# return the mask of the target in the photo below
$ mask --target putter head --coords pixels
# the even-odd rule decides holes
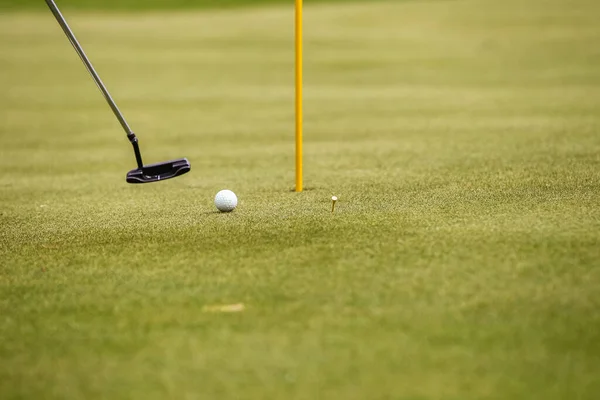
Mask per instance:
[[[126,177],[126,182],[134,184],[155,182],[172,178],[182,175],[190,171],[191,167],[189,161],[185,158],[180,158],[182,159],[173,160],[154,164],[144,165],[141,169],[139,168],[129,171]]]

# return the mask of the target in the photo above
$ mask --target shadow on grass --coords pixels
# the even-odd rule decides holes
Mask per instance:
[[[316,187],[307,187],[303,188],[303,191],[313,191],[319,189]],[[292,188],[287,191],[291,192],[296,192],[295,188]]]

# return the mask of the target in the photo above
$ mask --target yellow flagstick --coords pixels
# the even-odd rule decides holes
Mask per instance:
[[[303,96],[302,92],[303,84],[302,80],[303,56],[303,49],[302,42],[303,34],[302,30],[303,26],[303,0],[295,0],[295,89],[295,118],[296,116],[295,127],[296,158],[295,162],[296,170],[296,179],[295,192],[302,192],[303,188],[303,157],[302,150],[303,141],[302,137],[303,133]]]

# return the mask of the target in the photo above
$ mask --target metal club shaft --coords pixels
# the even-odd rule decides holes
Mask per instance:
[[[53,0],[45,0],[56,19],[89,72],[98,87],[104,96],[107,102],[121,125],[131,141],[131,136],[135,137],[131,129],[99,76],[92,65],[68,24]]]

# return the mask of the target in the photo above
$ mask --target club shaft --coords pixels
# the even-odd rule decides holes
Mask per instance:
[[[111,109],[128,136],[133,135],[133,133],[121,112],[112,98],[106,87],[92,65],[68,24],[53,0],[45,0],[56,19],[84,64],[100,90],[104,96]]]

